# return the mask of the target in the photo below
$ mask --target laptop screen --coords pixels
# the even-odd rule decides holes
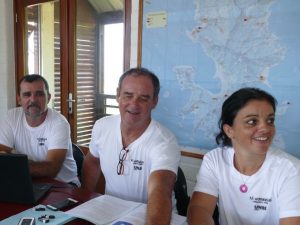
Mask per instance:
[[[21,203],[31,204],[35,203],[38,199],[36,199],[34,194],[31,175],[30,174],[27,155],[21,154],[0,154],[0,179],[1,183],[0,188],[0,201],[4,202],[8,202]]]

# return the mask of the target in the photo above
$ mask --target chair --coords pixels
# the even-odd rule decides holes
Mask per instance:
[[[213,219],[215,223],[215,225],[219,225],[219,212],[217,204],[216,207],[214,211],[213,218]]]
[[[79,180],[81,180],[81,176],[82,166],[84,159],[84,154],[80,148],[76,144],[72,143],[73,155],[75,161],[77,166],[77,173]]]
[[[176,203],[176,207],[179,215],[185,216],[187,215],[187,211],[190,200],[190,197],[188,196],[187,189],[186,179],[184,174],[181,168],[179,166],[178,168],[177,179],[174,186],[175,197],[177,201]],[[219,214],[218,207],[217,205],[214,211],[213,218],[215,225],[219,225]]]
[[[187,188],[186,179],[182,170],[179,166],[178,168],[177,179],[174,186],[174,190],[176,201],[176,207],[179,215],[186,216],[187,214],[187,209],[189,204],[190,198],[188,195],[187,190]]]

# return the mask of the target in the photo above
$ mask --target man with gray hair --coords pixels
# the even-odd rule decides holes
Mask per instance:
[[[94,125],[90,146],[90,151],[85,158],[83,168],[83,186],[91,190],[95,190],[98,182],[97,178],[103,175],[106,181],[101,184],[105,187],[105,193],[114,196],[127,200],[146,203],[147,207],[146,225],[165,225],[170,224],[172,207],[174,207],[175,200],[172,206],[172,194],[178,168],[180,157],[180,151],[175,136],[166,128],[156,121],[151,118],[151,113],[158,101],[158,96],[160,87],[158,78],[153,73],[146,69],[142,68],[134,68],[126,72],[120,77],[117,92],[117,101],[119,104],[120,115],[109,116],[99,119]]]

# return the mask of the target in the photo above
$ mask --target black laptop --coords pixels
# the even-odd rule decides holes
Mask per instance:
[[[28,160],[27,155],[21,154],[0,154],[0,202],[8,202],[30,204],[34,204],[45,195],[52,185],[48,183],[42,184],[39,183],[35,184],[32,183],[32,179],[29,170]]]

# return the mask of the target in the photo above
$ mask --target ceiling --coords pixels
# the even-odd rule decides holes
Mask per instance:
[[[90,3],[98,13],[99,14],[105,12],[116,11],[125,9],[124,8],[124,0],[89,0]]]

